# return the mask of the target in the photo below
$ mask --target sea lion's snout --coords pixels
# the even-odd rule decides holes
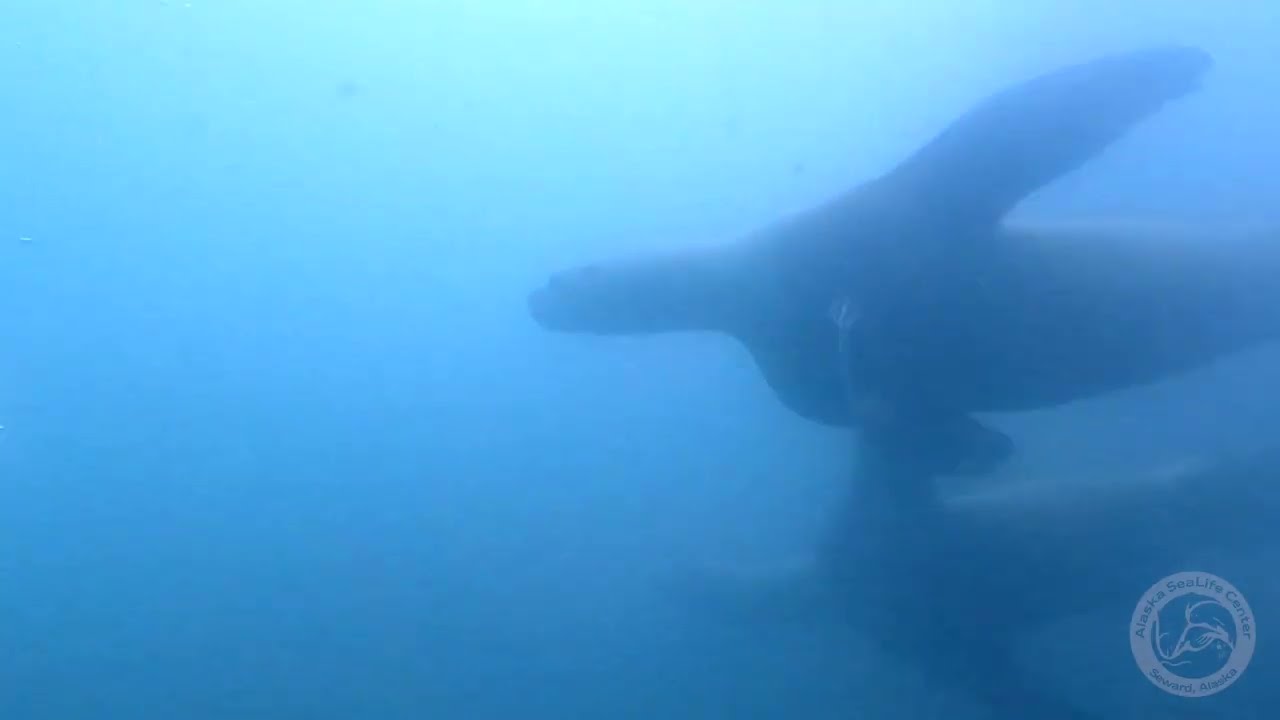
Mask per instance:
[[[533,291],[526,297],[530,316],[544,329],[557,332],[603,334],[617,333],[627,327],[624,319],[629,316],[621,310],[635,303],[628,301],[634,288],[618,273],[608,271],[597,265],[588,265],[558,272],[550,276],[544,286]]]
[[[544,286],[531,292],[527,299],[528,310],[532,318],[545,329],[557,331],[569,331],[575,329],[575,288],[578,284],[574,279],[578,273],[574,271],[553,273]]]
[[[556,332],[610,336],[646,334],[684,330],[721,329],[706,318],[715,311],[717,304],[708,298],[708,278],[698,272],[697,264],[691,269],[686,258],[678,256],[674,259],[664,257],[649,261],[583,265],[553,274],[543,286],[527,295],[527,305],[530,315],[542,328]]]
[[[528,295],[527,304],[530,315],[538,324],[547,329],[555,329],[555,320],[553,290],[548,286],[536,289]]]

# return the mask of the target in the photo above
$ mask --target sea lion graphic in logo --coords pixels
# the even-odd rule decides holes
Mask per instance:
[[[1256,625],[1249,605],[1238,589],[1218,576],[1201,572],[1183,572],[1164,578],[1151,587],[1139,602],[1132,619],[1130,631],[1131,649],[1140,669],[1153,684],[1172,694],[1188,697],[1203,697],[1222,691],[1239,678],[1251,660],[1256,640]]]

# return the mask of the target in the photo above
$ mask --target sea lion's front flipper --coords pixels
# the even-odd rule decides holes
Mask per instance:
[[[959,667],[958,678],[950,678],[957,693],[968,695],[987,711],[991,720],[1102,720],[1094,711],[1079,705],[1066,695],[1041,686],[1043,681],[1029,676],[1016,660],[1010,648],[999,640],[993,641],[980,632],[970,636],[944,636],[937,641],[953,645],[951,652]]]
[[[977,476],[993,471],[1011,457],[1015,449],[1012,439],[1004,433],[986,426],[969,416],[956,414],[896,414],[891,406],[879,412],[869,412],[862,417],[859,432],[859,471],[890,479],[893,484],[928,482],[939,476]],[[921,488],[898,488],[902,492],[929,492]]]
[[[1042,75],[991,96],[950,125],[942,133],[882,179],[891,196],[978,224],[996,222],[1024,197],[1089,160],[1162,105],[1192,91],[1213,60],[1198,48],[1171,46],[1111,55]]]

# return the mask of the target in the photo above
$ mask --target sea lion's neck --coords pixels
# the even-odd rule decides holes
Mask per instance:
[[[735,244],[680,251],[642,259],[627,264],[618,278],[626,300],[616,305],[618,329],[627,334],[649,334],[673,332],[716,332],[740,336],[756,315],[751,305],[758,300],[759,285],[743,247]]]

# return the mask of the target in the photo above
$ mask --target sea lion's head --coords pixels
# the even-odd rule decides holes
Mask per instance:
[[[557,272],[551,275],[544,286],[533,291],[528,297],[528,305],[531,316],[545,329],[562,332],[601,334],[615,334],[625,332],[625,327],[643,325],[642,319],[632,317],[639,300],[645,293],[632,274],[622,268],[591,264]]]
[[[530,314],[543,328],[554,331],[603,335],[615,335],[704,330],[727,330],[737,288],[715,253],[691,252],[653,256],[578,267],[553,274],[544,285],[527,296]]]

